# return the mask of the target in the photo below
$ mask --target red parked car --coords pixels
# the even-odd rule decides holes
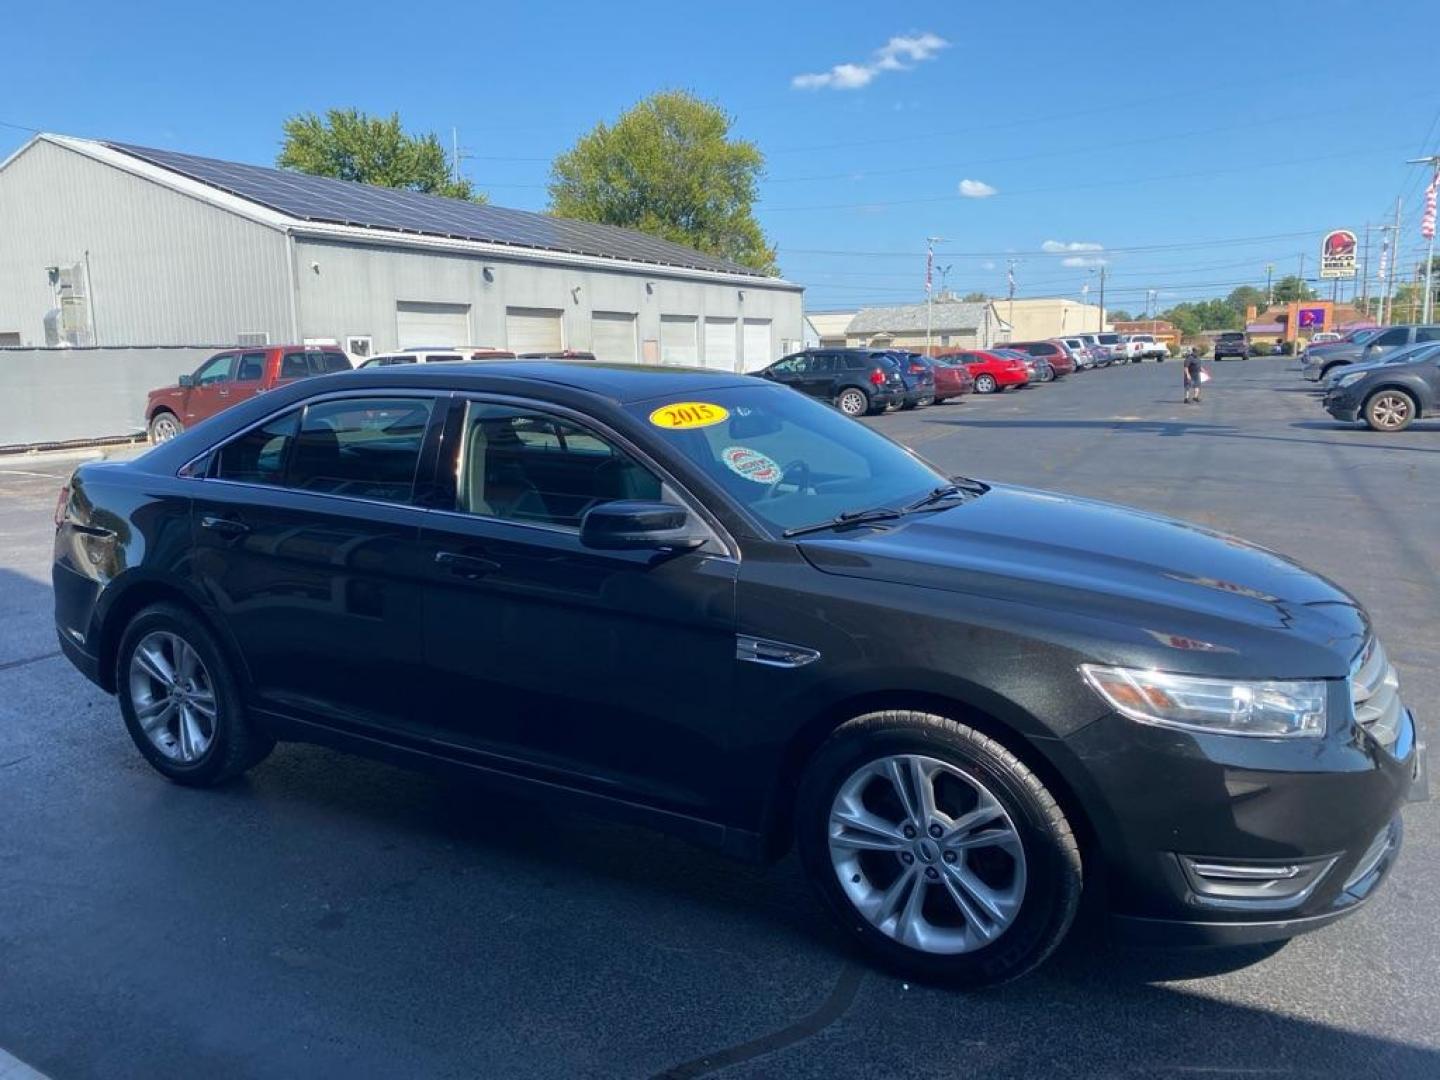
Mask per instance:
[[[935,378],[935,403],[962,396],[975,391],[975,380],[968,366],[962,363],[954,362],[949,357],[937,356],[932,358],[933,369]]]
[[[203,420],[262,392],[304,377],[352,369],[351,360],[335,347],[280,345],[229,350],[208,358],[194,373],[181,375],[175,385],[149,391],[145,415],[150,440],[155,443],[164,442]]]
[[[1057,378],[1072,374],[1077,368],[1073,357],[1063,342],[1056,339],[1047,339],[1027,342],[1011,342],[1006,344],[1006,348],[1025,352],[1032,356],[1042,358],[1049,362]]]
[[[979,394],[987,394],[1003,390],[1009,387],[1026,385],[1030,377],[1026,365],[1020,360],[1001,356],[985,351],[971,351],[946,354],[938,359],[965,366],[974,379],[974,391]]]

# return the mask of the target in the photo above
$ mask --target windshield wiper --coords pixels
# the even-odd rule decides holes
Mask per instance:
[[[854,511],[845,511],[828,520],[791,528],[784,531],[781,536],[788,538],[832,528],[850,525],[858,525],[897,519],[905,515],[905,509],[879,507]]]
[[[989,486],[982,483],[964,478],[956,478],[956,482],[936,488],[920,499],[901,508],[882,507],[853,511],[845,511],[828,520],[786,530],[782,535],[786,538],[848,525],[858,525],[897,519],[911,513],[940,508],[938,504],[955,497],[975,497],[989,490]]]

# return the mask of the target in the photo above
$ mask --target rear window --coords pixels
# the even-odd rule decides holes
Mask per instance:
[[[1120,343],[1121,339],[1119,334],[1114,333],[1103,333],[1097,336],[1100,343],[1106,345],[1112,345]]]
[[[1219,335],[1219,340],[1232,341],[1240,340],[1244,338],[1244,334],[1241,332],[1224,332]]]
[[[309,362],[313,374],[325,374],[352,370],[352,365],[348,359],[342,352],[328,352],[311,353]]]

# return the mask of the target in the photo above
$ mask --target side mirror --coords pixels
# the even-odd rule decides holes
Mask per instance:
[[[189,388],[195,386],[195,378],[193,374],[181,374],[178,378],[178,385],[182,388]]]
[[[692,550],[705,542],[705,536],[690,527],[689,514],[685,508],[670,503],[636,500],[620,500],[600,504],[590,509],[582,518],[580,534],[581,545],[601,550]]]

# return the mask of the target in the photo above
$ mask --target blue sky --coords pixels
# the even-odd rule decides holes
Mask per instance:
[[[722,104],[769,159],[758,212],[787,276],[806,285],[812,309],[921,298],[925,236],[941,236],[936,261],[954,290],[1004,291],[1006,258],[1015,257],[1019,295],[1079,295],[1104,259],[1110,305],[1139,309],[1153,287],[1160,307],[1264,279],[1266,263],[1293,274],[1304,251],[1313,271],[1322,231],[1385,220],[1403,193],[1402,257],[1419,255],[1420,170],[1404,160],[1440,148],[1440,93],[1429,73],[1435,32],[1434,0],[1289,3],[890,3],[411,3],[97,3],[69,0],[65,28],[47,6],[30,4],[3,17],[11,47],[0,70],[0,122],[0,156],[23,144],[30,127],[259,163],[273,162],[286,115],[340,105],[400,115],[410,129],[459,130],[467,175],[498,204],[543,209],[549,161],[588,129],[656,89],[683,87]]]

